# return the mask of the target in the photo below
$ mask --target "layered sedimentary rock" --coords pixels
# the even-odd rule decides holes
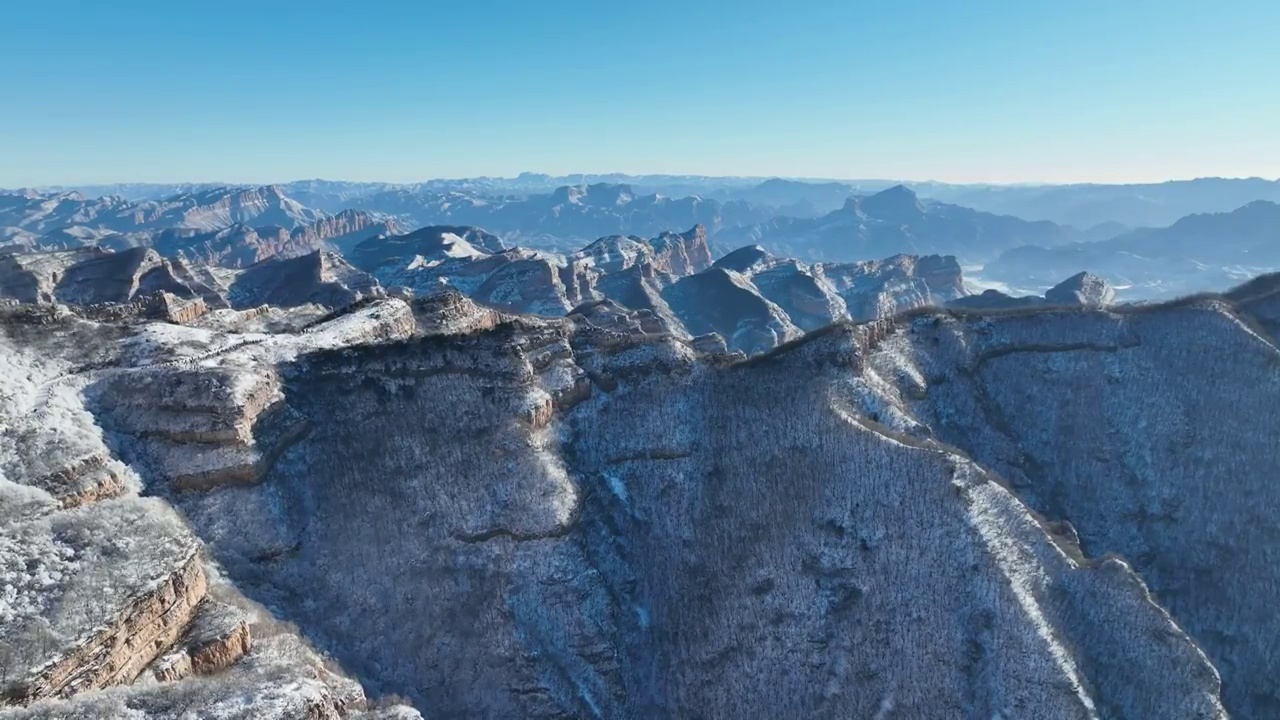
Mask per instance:
[[[404,695],[435,717],[1048,717],[1266,718],[1274,714],[1269,636],[1277,565],[1271,555],[1272,438],[1280,427],[1280,351],[1260,333],[1270,286],[1261,282],[1235,299],[1212,298],[1122,311],[1080,306],[991,315],[924,310],[858,325],[838,323],[750,359],[727,353],[715,334],[692,341],[648,321],[662,318],[607,300],[591,301],[565,318],[513,317],[479,307],[461,295],[362,301],[296,333],[245,334],[160,324],[115,328],[72,318],[58,322],[119,333],[84,367],[75,335],[7,328],[15,413],[39,399],[45,378],[88,375],[65,401],[99,433],[83,442],[126,464],[158,498],[122,498],[66,510],[28,482],[2,522],[11,535],[105,503],[142,502],[176,510],[237,590],[275,610],[377,692]],[[37,718],[135,706],[144,717],[178,717],[189,707],[227,708],[232,696],[264,717],[352,715],[363,702],[358,687],[253,635],[245,655],[230,622],[201,622],[209,604],[201,599],[167,645],[128,672],[188,679],[90,693],[23,711]],[[251,475],[217,482],[180,482],[248,449],[259,453]],[[694,275],[751,283],[777,265],[759,259]],[[207,646],[212,675],[199,675],[194,648]]]
[[[166,504],[155,499],[124,498],[89,504],[73,510],[57,510],[22,519],[9,517],[0,529],[6,595],[0,619],[5,653],[5,682],[0,704],[22,704],[133,681],[164,647],[177,640],[205,593],[205,579],[196,553],[197,543]],[[4,500],[7,507],[33,496],[8,487]]]
[[[852,263],[805,263],[793,259],[775,257],[759,246],[746,246],[720,259],[710,271],[677,282],[663,294],[675,315],[695,334],[713,331],[725,336],[730,347],[751,354],[798,337],[802,331],[812,331],[840,321],[878,319],[920,307],[939,305],[966,294],[960,267],[953,257],[901,255],[879,261]],[[742,302],[754,307],[754,312],[733,312]],[[749,298],[730,289],[730,285],[757,297]],[[737,293],[742,298],[736,303],[729,298]]]
[[[227,291],[228,302],[234,307],[241,308],[265,305],[280,307],[293,307],[310,303],[332,308],[341,308],[363,298],[381,296],[383,292],[376,279],[353,266],[337,254],[322,251],[288,259],[274,259],[254,265],[235,275]]]
[[[1104,306],[1111,304],[1115,297],[1115,291],[1103,278],[1088,272],[1080,272],[1045,292],[1045,298],[1050,304],[1065,305]]]
[[[180,277],[184,271],[152,250],[137,247],[117,253],[91,248],[65,251],[0,256],[0,294],[26,303],[59,302],[86,305],[100,303],[128,303],[147,295],[163,292],[186,298],[197,296],[199,288],[194,288]]]
[[[225,669],[249,653],[252,645],[248,614],[235,606],[207,597],[195,609],[186,630],[176,644],[155,660],[150,669],[157,680],[168,681],[185,679],[193,674],[206,675]]]
[[[71,718],[127,718],[139,720],[183,720],[194,717],[239,718],[259,720],[322,720],[390,718],[421,720],[421,714],[400,705],[380,711],[368,711],[364,694],[359,684],[325,668],[322,659],[295,637],[281,635],[265,640],[239,662],[219,674],[189,678],[178,682],[143,683],[75,696],[65,701],[37,703],[28,708],[4,713],[6,720],[61,720]]]
[[[0,256],[0,297],[9,297],[23,303],[63,303],[79,306],[82,312],[98,319],[133,316],[154,317],[182,323],[192,323],[210,309],[245,309],[268,305],[283,309],[313,304],[328,309],[343,307],[363,298],[384,295],[376,279],[352,266],[335,253],[322,251],[286,258],[275,256],[240,270],[205,265],[192,267],[179,260],[167,260],[154,250],[140,247],[113,252],[97,248]]]
[[[1067,531],[1051,530],[983,468],[938,444],[888,434],[861,408],[860,359],[889,327],[842,328],[751,363],[720,368],[677,341],[527,319],[482,333],[304,355],[281,370],[287,400],[313,427],[257,486],[182,497],[178,501],[231,573],[270,598],[306,597],[291,617],[353,667],[440,713],[482,717],[724,715],[874,715],[889,706],[905,716],[1218,717],[1217,675],[1192,642],[1155,603],[1124,561],[1084,562]],[[269,509],[302,507],[306,515]]]
[[[394,223],[361,211],[345,211],[334,216],[327,216],[293,228],[275,226],[255,227],[239,224],[211,231],[182,228],[167,229],[148,238],[143,242],[167,257],[182,259],[189,264],[214,265],[231,268],[243,268],[266,260],[293,258],[318,252],[346,252],[369,238],[393,234],[400,228]]]
[[[287,631],[254,646],[254,629],[276,622],[263,610],[255,620],[244,610],[213,597],[202,542],[172,505],[160,497],[139,497],[138,466],[153,479],[149,456],[118,446],[100,418],[110,418],[151,441],[191,446],[270,445],[261,423],[246,428],[274,397],[254,372],[253,358],[242,359],[239,373],[218,373],[220,359],[252,347],[272,358],[289,358],[305,350],[410,334],[413,317],[403,302],[339,317],[309,333],[283,338],[260,337],[232,338],[166,324],[102,324],[52,305],[0,308],[0,709],[5,718],[125,717],[182,718],[193,716],[327,718],[364,716],[365,697],[359,684],[327,668],[302,639]],[[192,450],[184,463],[165,458],[189,474],[202,455]],[[134,392],[151,397],[152,407],[143,410],[126,400]],[[94,403],[121,387],[109,413]],[[418,717],[401,706],[384,711],[391,716]],[[171,490],[149,482],[151,494],[164,495]],[[219,593],[249,603],[232,589]]]
[[[571,255],[572,260],[584,262],[605,272],[614,272],[644,264],[652,266],[655,271],[677,276],[691,275],[710,267],[712,260],[704,226],[698,225],[684,233],[665,232],[652,239],[644,240],[636,237],[614,236],[603,237]]]

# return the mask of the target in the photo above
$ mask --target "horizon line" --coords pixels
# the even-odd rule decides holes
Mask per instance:
[[[632,179],[663,178],[669,179],[732,180],[764,182],[778,180],[812,184],[827,183],[887,183],[905,185],[939,185],[961,187],[986,187],[997,188],[1153,185],[1211,180],[1240,181],[1256,180],[1280,183],[1280,176],[1271,178],[1260,175],[1202,175],[1151,180],[1102,181],[1054,181],[1024,180],[1005,182],[959,181],[929,179],[923,180],[866,177],[841,178],[777,175],[719,175],[676,173],[583,172],[555,174],[528,171],[514,175],[482,175],[451,177],[434,177],[416,180],[352,180],[337,178],[307,177],[281,181],[259,182],[252,181],[240,182],[193,180],[158,181],[154,180],[130,180],[46,183],[18,185],[0,189],[5,192],[29,190],[54,190],[101,186],[158,186],[181,185],[236,188],[268,187],[310,182],[346,183],[364,185],[410,186],[436,182],[497,181],[515,181],[526,175],[541,176],[554,180],[580,176],[621,176]],[[592,184],[629,184],[621,182]]]

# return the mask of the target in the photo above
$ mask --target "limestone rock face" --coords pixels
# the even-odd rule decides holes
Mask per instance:
[[[954,258],[897,256],[880,261],[856,263],[805,263],[792,259],[774,257],[759,246],[744,247],[720,259],[711,270],[672,282],[661,293],[672,317],[691,333],[716,332],[725,338],[730,348],[750,353],[766,350],[799,336],[802,331],[813,331],[844,320],[871,320],[930,305],[938,305],[965,294],[960,267]]]
[[[504,250],[497,238],[474,228],[428,227],[407,235],[373,239],[359,245],[350,254],[351,261],[358,267],[370,273],[385,287],[407,290],[418,296],[427,296],[454,288],[491,307],[550,315],[562,315],[578,303],[582,297],[573,280],[566,287],[560,263],[553,257],[523,249]]]
[[[95,249],[13,255],[0,258],[0,293],[27,303],[58,302],[86,305],[100,303],[128,303],[143,296],[161,292],[167,292],[183,298],[195,297],[197,293],[179,277],[180,271],[152,250],[136,248],[120,252],[109,252]]]
[[[619,307],[602,304],[580,312],[585,322],[506,320],[488,330],[302,355],[278,364],[281,400],[308,423],[308,430],[257,483],[173,497],[232,577],[263,597],[306,597],[290,607],[290,617],[353,668],[441,713],[484,717],[704,713],[872,716],[888,703],[912,717],[1037,713],[1041,716],[1221,717],[1217,674],[1195,645],[1155,603],[1125,561],[1083,561],[1069,530],[1051,529],[985,468],[931,441],[912,405],[885,388],[877,363],[909,330],[890,321],[854,328],[842,326],[754,361],[723,367],[669,336],[610,330],[591,315],[626,316]],[[1075,315],[1078,333],[1090,333],[1089,316]],[[481,436],[488,453],[463,452]],[[304,516],[272,509],[308,507]],[[376,579],[405,578],[390,589]]]
[[[421,715],[410,708],[395,705],[378,711],[365,711],[365,696],[359,685],[325,668],[321,659],[295,637],[282,635],[265,640],[241,661],[217,675],[190,678],[180,682],[142,683],[94,693],[85,693],[64,701],[47,701],[4,714],[6,720],[64,720],[70,718],[128,718],[140,720],[185,720],[192,717],[234,718],[240,720],[339,720],[343,718],[394,718],[398,720],[421,720]]]
[[[568,326],[562,321],[516,320],[479,333],[309,354],[280,369],[286,402],[311,423],[310,432],[275,464],[262,484],[176,499],[231,575],[265,596],[307,598],[291,607],[291,618],[354,669],[442,714],[485,717],[664,716],[682,712],[755,716],[873,715],[889,702],[910,718],[1032,713],[1045,717],[1223,717],[1215,671],[1122,560],[1090,563],[983,468],[938,444],[889,433],[862,410],[862,357],[886,329],[843,327],[754,361],[721,368],[675,339]],[[308,507],[305,517],[268,509]],[[484,438],[484,453],[468,452],[474,438]]]
[[[664,233],[650,240],[617,236],[602,238],[567,257],[519,248],[505,249],[498,238],[472,227],[427,227],[407,235],[372,239],[356,247],[350,255],[353,263],[374,275],[385,287],[408,290],[418,296],[430,295],[453,288],[488,306],[508,311],[562,316],[580,304],[610,296],[599,285],[603,283],[619,286],[618,293],[627,294],[627,278],[678,277],[710,266],[705,230],[698,226],[683,234]],[[665,281],[638,281],[635,293],[658,293]],[[646,308],[629,304],[634,310]]]
[[[67,303],[78,307],[80,313],[98,319],[137,317],[156,317],[180,323],[194,322],[209,309],[245,309],[268,305],[286,309],[315,304],[326,309],[340,308],[364,298],[385,295],[376,279],[352,266],[334,252],[318,251],[285,259],[275,256],[241,270],[187,265],[181,261],[164,259],[156,250],[138,247],[115,252],[93,249],[0,256],[0,296],[9,296],[23,303]]]
[[[1271,653],[1276,558],[1270,556],[1280,353],[1264,333],[1271,288],[1265,281],[1234,296],[1139,308],[1043,307],[1012,314],[925,312],[825,327],[748,358],[728,352],[791,317],[758,286],[783,299],[839,298],[851,286],[938,276],[915,260],[842,273],[748,255],[672,282],[646,262],[623,268],[672,307],[679,333],[657,313],[598,298],[557,319],[486,310],[459,293],[361,300],[292,332],[248,333],[159,323],[99,324],[49,308],[0,308],[0,421],[53,452],[30,454],[0,443],[0,569],[4,574],[0,638],[24,637],[7,698],[20,718],[132,715],[175,719],[201,712],[230,717],[412,717],[409,708],[368,709],[361,685],[329,669],[300,634],[370,686],[444,717],[838,717],[1267,718],[1276,714]],[[49,492],[41,479],[96,455],[117,464],[126,481],[118,496],[73,505]],[[724,339],[713,305],[694,315],[698,292],[740,300],[757,323]],[[229,611],[213,585],[262,604],[297,628],[271,633],[250,602]],[[76,599],[103,597],[90,619]]]
[[[405,303],[383,300],[284,338],[267,336],[227,338],[214,332],[161,323],[99,323],[50,305],[0,307],[0,709],[0,716],[26,718],[133,717],[183,718],[214,713],[224,717],[353,718],[366,708],[360,684],[328,669],[300,638],[288,632],[255,644],[254,627],[271,619],[263,610],[257,618],[212,596],[211,584],[249,604],[206,567],[204,544],[164,496],[178,489],[183,478],[234,475],[238,457],[259,451],[256,473],[270,466],[270,452],[288,441],[274,433],[289,417],[272,415],[280,397],[273,364],[309,350],[412,335],[414,318]],[[152,497],[141,497],[137,468],[143,469]],[[176,473],[169,488],[155,481],[161,469]]]
[[[631,310],[611,300],[602,300],[582,304],[573,310],[568,316],[591,325],[624,334],[672,334],[675,330],[667,319],[648,309]]]
[[[1115,301],[1115,291],[1104,279],[1087,272],[1081,272],[1062,282],[1047,291],[1044,296],[1013,296],[994,289],[988,289],[980,294],[958,297],[946,302],[947,307],[968,310],[1013,310],[1044,306],[1072,306],[1107,307]]]
[[[712,261],[705,228],[699,225],[684,233],[664,232],[652,239],[646,240],[634,237],[612,236],[601,238],[573,254],[570,259],[585,263],[606,273],[619,271],[642,264],[650,265],[655,271],[677,276],[690,275],[710,267]]]
[[[494,310],[478,305],[469,298],[455,291],[445,291],[428,297],[413,300],[411,305],[416,325],[416,333],[424,335],[448,335],[463,334],[490,329],[501,321],[502,316]]]
[[[1251,305],[1232,306],[1220,299],[1196,299],[1164,306],[1124,308],[1122,312],[1055,310],[1008,315],[917,318],[880,344],[870,362],[874,370],[864,387],[880,420],[912,434],[932,436],[959,448],[1001,476],[1028,504],[1048,519],[1070,521],[1087,556],[1114,553],[1129,560],[1184,629],[1195,638],[1222,675],[1224,700],[1235,717],[1263,718],[1280,712],[1280,697],[1270,680],[1278,669],[1268,641],[1280,631],[1267,607],[1277,581],[1272,521],[1267,509],[1280,499],[1271,480],[1280,469],[1269,447],[1280,416],[1277,348],[1237,316]]]
[[[154,499],[124,498],[93,503],[73,510],[59,510],[21,519],[10,516],[0,530],[6,597],[0,613],[6,683],[0,696],[0,704],[22,704],[132,681],[156,656],[160,649],[177,640],[205,593],[205,578],[196,554],[196,542],[165,503]],[[6,508],[17,499],[11,490],[4,497]]]
[[[318,250],[309,254],[287,259],[274,259],[254,265],[235,275],[227,291],[227,300],[233,308],[245,308],[266,305],[280,307],[295,307],[308,304],[315,304],[331,308],[342,308],[363,298],[381,296],[383,292],[376,279],[348,263],[340,255]]]
[[[731,348],[749,353],[761,352],[800,336],[803,332],[792,323],[786,311],[760,293],[749,277],[731,270],[713,268],[705,272],[685,278],[671,286],[663,296],[688,333],[695,336],[714,332],[723,337]]]
[[[153,663],[153,672],[156,679],[162,681],[182,680],[193,674],[208,675],[227,668],[250,652],[252,645],[248,616],[241,609],[207,597],[196,609],[186,630],[176,644]]]

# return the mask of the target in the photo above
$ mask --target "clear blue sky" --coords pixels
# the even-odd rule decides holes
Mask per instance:
[[[516,2],[217,0],[0,0],[0,186],[127,181],[266,182],[315,177],[399,181],[532,171],[732,174],[965,181],[1127,181],[1199,176],[1280,175],[1280,1],[878,0]]]

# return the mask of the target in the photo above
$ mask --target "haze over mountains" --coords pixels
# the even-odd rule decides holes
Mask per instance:
[[[455,192],[489,196],[548,194],[562,187],[597,184],[628,185],[639,195],[659,194],[674,198],[696,195],[720,201],[739,200],[775,208],[785,215],[812,217],[836,210],[852,195],[868,195],[902,183],[924,198],[1029,220],[1047,220],[1085,230],[1108,222],[1133,227],[1166,227],[1185,215],[1229,211],[1255,200],[1280,201],[1280,179],[1248,178],[1203,178],[1143,184],[1003,185],[959,184],[883,179],[853,180],[810,180],[699,176],[596,174],[554,176],[526,172],[514,178],[443,179],[407,184],[310,180],[279,184],[285,193],[310,207],[334,213],[354,206],[352,200],[390,191],[433,193]],[[221,187],[228,183],[182,184],[128,184],[56,187],[52,190],[77,191],[92,197],[116,195],[132,200],[158,200],[178,194]]]
[[[72,191],[24,191],[0,196],[0,244],[42,251],[94,245],[111,249],[149,245],[166,257],[239,268],[274,256],[292,257],[320,249],[345,253],[369,236],[399,234],[430,225],[473,226],[500,237],[505,245],[570,253],[601,237],[615,235],[649,237],[702,224],[714,255],[757,243],[775,255],[813,262],[874,260],[900,253],[956,255],[981,280],[1038,293],[1082,269],[1094,272],[1119,288],[1123,299],[1159,298],[1206,290],[1222,290],[1251,275],[1279,267],[1265,250],[1266,222],[1245,229],[1235,212],[1252,202],[1280,199],[1277,181],[1209,179],[1148,185],[972,187],[926,183],[902,185],[888,181],[822,182],[681,176],[548,176],[527,174],[509,179],[438,180],[412,185],[310,181],[258,188],[129,185],[88,188],[130,195],[88,196]],[[1206,212],[1214,216],[1196,221],[1196,240],[1165,244],[1156,229],[1131,227],[1135,223],[1173,224],[1185,215]],[[974,207],[954,204],[946,199],[963,199]],[[1189,232],[1184,222],[1169,233]]]

